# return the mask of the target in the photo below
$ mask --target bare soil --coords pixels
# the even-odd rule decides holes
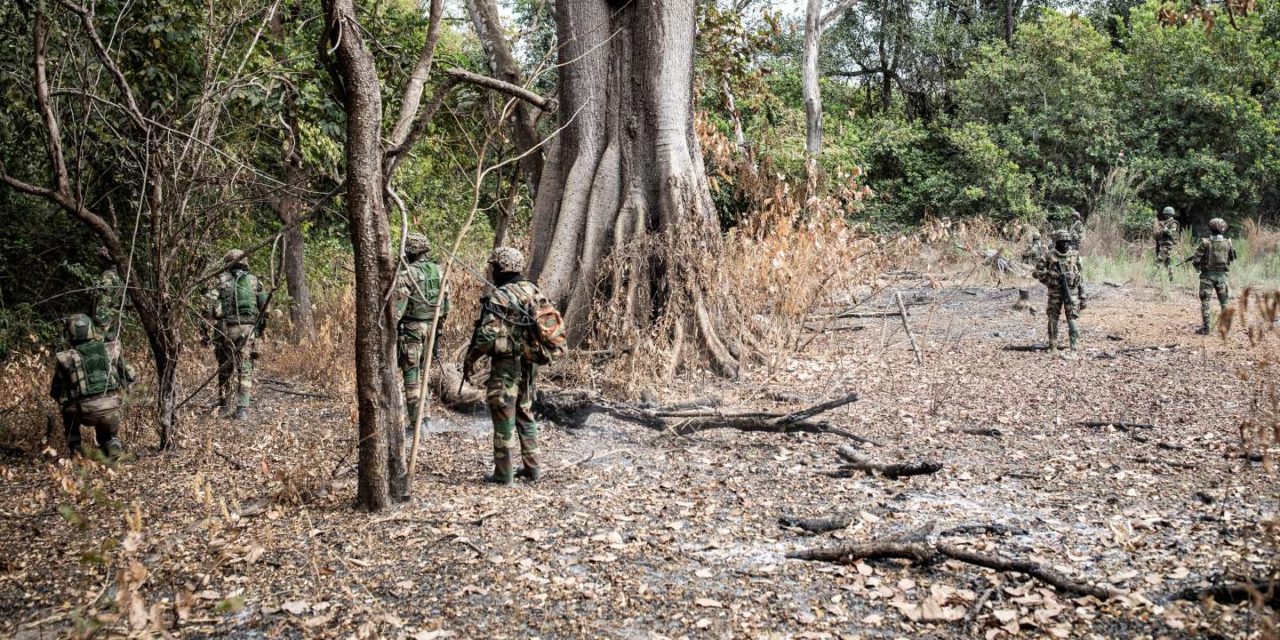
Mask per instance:
[[[860,446],[863,456],[882,462],[933,460],[944,464],[939,473],[891,480],[876,476],[832,478],[840,436],[712,431],[684,438],[596,416],[581,430],[544,424],[545,479],[504,489],[481,483],[492,453],[484,416],[439,416],[424,440],[413,501],[381,514],[354,512],[353,408],[348,400],[295,395],[317,391],[273,373],[268,360],[251,422],[232,422],[193,409],[185,417],[185,447],[173,455],[148,452],[151,436],[136,426],[127,435],[139,458],[113,468],[27,451],[0,464],[0,635],[24,639],[76,634],[262,638],[275,637],[549,638],[1246,637],[1275,632],[1274,610],[1171,599],[1178,591],[1275,571],[1274,544],[1261,524],[1280,508],[1275,471],[1243,457],[1237,426],[1251,399],[1238,377],[1252,358],[1245,338],[1195,337],[1199,307],[1192,291],[1098,286],[1082,319],[1084,349],[1073,360],[1003,347],[1044,342],[1044,317],[1012,309],[1017,289],[938,288],[900,281],[923,346],[924,365],[916,365],[897,317],[841,320],[801,353],[782,355],[730,382],[694,370],[655,394],[665,403],[716,395],[729,406],[792,410],[857,390],[862,399],[826,416],[833,424],[877,442]],[[932,525],[928,535],[1010,557],[1033,559],[1077,579],[1120,587],[1128,594],[1105,602],[1063,594],[1024,576],[947,562],[920,569],[895,560],[842,565],[786,559],[788,551],[906,535]],[[852,516],[850,528],[815,536],[778,525],[781,516]],[[1083,421],[1143,422],[1153,428],[1085,427]],[[766,400],[765,391],[792,393],[787,404]],[[1043,308],[1043,287],[1031,299]]]

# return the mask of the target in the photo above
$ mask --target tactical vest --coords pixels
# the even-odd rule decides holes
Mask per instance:
[[[77,400],[98,395],[119,389],[120,383],[115,364],[119,356],[117,343],[107,344],[97,340],[90,340],[58,353],[56,357],[62,367],[66,369],[70,377],[70,400]]]
[[[258,319],[257,294],[255,285],[257,280],[253,275],[245,271],[233,272],[230,279],[225,283],[219,296],[220,300],[223,320],[228,324],[255,324]]]
[[[1208,238],[1203,241],[1207,247],[1203,266],[1203,270],[1208,271],[1225,271],[1229,268],[1231,249],[1231,241],[1225,238],[1220,237],[1218,238]]]
[[[409,297],[404,315],[405,319],[417,321],[430,321],[434,319],[440,305],[442,282],[439,265],[431,261],[424,260],[408,265],[405,275],[409,280],[408,284]]]

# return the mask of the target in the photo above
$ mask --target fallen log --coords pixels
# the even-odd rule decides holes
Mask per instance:
[[[876,444],[871,440],[812,419],[821,414],[856,401],[859,397],[855,393],[790,413],[727,409],[716,407],[688,408],[678,405],[674,408],[648,408],[609,400],[589,391],[571,390],[552,394],[540,393],[534,404],[535,411],[547,419],[569,429],[581,428],[590,416],[598,413],[660,431],[669,431],[681,436],[714,429],[732,429],[751,432],[790,433],[800,432],[833,434],[860,442]]]
[[[791,516],[782,516],[778,520],[780,526],[790,528],[798,528],[811,533],[819,534],[846,528],[851,524],[852,520],[849,516],[835,516],[824,518],[807,518]]]
[[[1005,351],[1016,352],[1031,352],[1048,351],[1050,347],[1046,344],[1037,344],[1035,345],[1007,345],[1001,348]]]
[[[912,330],[908,321],[908,315],[900,292],[894,292],[894,298],[898,308],[903,327],[908,337],[911,346],[913,350],[915,360],[917,365],[923,364],[922,352],[915,335]]]
[[[950,543],[940,542],[934,545],[924,542],[877,541],[852,543],[830,548],[807,549],[788,553],[786,557],[792,559],[850,564],[862,559],[903,559],[920,566],[928,566],[949,559],[1001,572],[1021,573],[1051,586],[1062,593],[1092,596],[1103,600],[1123,594],[1123,591],[1104,585],[1097,585],[1074,580],[1052,569],[1029,560],[1009,558],[975,552]]]
[[[846,461],[838,470],[830,474],[831,477],[842,478],[852,477],[856,471],[860,471],[868,474],[877,473],[888,479],[895,479],[908,476],[931,474],[940,470],[943,464],[931,461],[920,461],[905,463],[878,463],[865,458],[857,451],[846,445],[837,448],[837,455]]]

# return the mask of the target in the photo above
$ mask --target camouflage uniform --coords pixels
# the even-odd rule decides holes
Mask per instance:
[[[1215,218],[1209,222],[1211,236],[1202,240],[1191,260],[1200,273],[1199,288],[1202,322],[1201,333],[1208,333],[1210,326],[1210,307],[1212,298],[1216,293],[1221,309],[1225,310],[1229,297],[1228,281],[1227,277],[1230,263],[1236,259],[1236,253],[1231,241],[1222,235],[1226,228],[1226,222],[1219,218]]]
[[[114,266],[109,266],[100,275],[95,286],[92,316],[94,322],[105,341],[110,342],[118,339],[121,319],[120,314],[124,299],[124,284]]]
[[[1070,237],[1070,247],[1075,250],[1078,251],[1085,234],[1085,225],[1081,215],[1078,211],[1071,210],[1071,215],[1072,221],[1068,229]]]
[[[1174,213],[1172,207],[1166,207],[1161,213],[1154,227],[1154,233],[1156,244],[1156,264],[1164,267],[1170,280],[1173,280],[1172,258],[1180,233],[1179,223],[1173,217]]]
[[[1034,277],[1048,288],[1048,303],[1046,308],[1050,349],[1057,350],[1060,314],[1065,315],[1068,323],[1071,350],[1078,348],[1079,332],[1077,319],[1086,302],[1078,251],[1069,247],[1073,237],[1069,231],[1059,231],[1054,233],[1055,248],[1044,256],[1037,266]]]
[[[518,439],[524,467],[519,475],[532,479],[540,478],[538,431],[532,410],[537,370],[537,365],[521,356],[523,341],[531,339],[526,333],[530,323],[530,309],[540,294],[535,284],[520,277],[519,272],[523,267],[523,256],[516,250],[504,247],[495,250],[491,263],[494,267],[495,278],[500,271],[508,275],[507,280],[482,301],[481,315],[476,324],[464,369],[468,373],[473,362],[484,355],[490,357],[490,373],[486,385],[486,403],[490,410],[494,431],[494,473],[486,479],[500,483],[509,483],[513,475],[511,455]]]
[[[214,329],[213,342],[218,368],[218,384],[219,406],[230,411],[233,394],[235,398],[235,418],[244,419],[250,404],[253,385],[254,362],[257,357],[257,332],[266,319],[266,296],[257,277],[248,272],[243,253],[234,249],[224,258],[225,270],[218,274],[216,282],[206,292],[206,321]]]
[[[398,363],[402,376],[406,406],[407,428],[412,429],[418,418],[418,406],[422,390],[424,351],[434,322],[436,326],[435,350],[438,355],[441,333],[450,308],[448,297],[442,290],[442,276],[440,266],[427,258],[429,247],[426,237],[411,233],[406,242],[406,261],[397,277],[396,313],[399,320],[397,329]],[[441,319],[435,321],[437,313]]]
[[[94,427],[97,445],[107,458],[117,458],[123,448],[117,434],[122,415],[123,399],[121,391],[135,380],[135,373],[122,354],[120,343],[115,341],[105,342],[96,338],[92,319],[80,313],[68,318],[65,329],[72,348],[57,353],[55,370],[49,394],[60,403],[68,451],[73,454],[81,451],[81,426]]]
[[[1046,248],[1042,240],[1039,232],[1033,229],[1029,235],[1028,245],[1021,255],[1021,259],[1023,263],[1034,266],[1038,264],[1046,252]]]

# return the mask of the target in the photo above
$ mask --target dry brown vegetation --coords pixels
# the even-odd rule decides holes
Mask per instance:
[[[432,425],[411,503],[377,517],[353,512],[355,424],[348,369],[350,299],[322,302],[319,341],[307,348],[274,341],[264,352],[253,421],[238,424],[209,415],[210,388],[181,411],[187,434],[178,453],[154,455],[155,433],[135,414],[125,435],[138,459],[115,467],[60,459],[45,451],[42,415],[47,354],[7,363],[6,447],[0,506],[7,524],[0,536],[0,632],[9,635],[265,635],[355,637],[1123,637],[1274,637],[1274,611],[1257,599],[1234,604],[1200,603],[1193,595],[1226,584],[1275,576],[1276,440],[1275,314],[1280,297],[1252,295],[1226,318],[1224,338],[1194,338],[1195,292],[1101,286],[1083,321],[1086,352],[1072,362],[1001,348],[1042,340],[1044,318],[1011,309],[1018,275],[993,273],[985,252],[1018,231],[936,220],[915,237],[875,241],[832,223],[783,224],[757,237],[731,237],[720,285],[742,301],[744,325],[765,357],[728,381],[694,365],[670,373],[670,345],[645,353],[580,353],[545,372],[542,386],[603,388],[624,401],[646,393],[664,404],[715,396],[726,406],[788,411],[856,390],[860,401],[831,413],[831,423],[869,440],[860,455],[879,464],[929,458],[942,464],[936,474],[896,478],[839,472],[835,435],[715,432],[682,437],[598,417],[575,431],[544,424],[548,478],[501,491],[477,482],[490,456],[486,418],[443,411]],[[1031,560],[1070,577],[1125,592],[1106,601],[1060,593],[1034,579],[945,561],[919,568],[889,560],[825,564],[786,559],[789,552],[920,536],[963,550]],[[445,343],[447,353],[465,341],[481,282],[460,274]],[[915,365],[898,317],[833,318],[839,311],[885,312],[892,291],[905,295],[926,363]],[[777,525],[778,518],[841,516],[846,526],[817,536]],[[180,377],[190,389],[211,371],[204,353]],[[1147,423],[1151,428],[1084,427],[1090,422]]]

